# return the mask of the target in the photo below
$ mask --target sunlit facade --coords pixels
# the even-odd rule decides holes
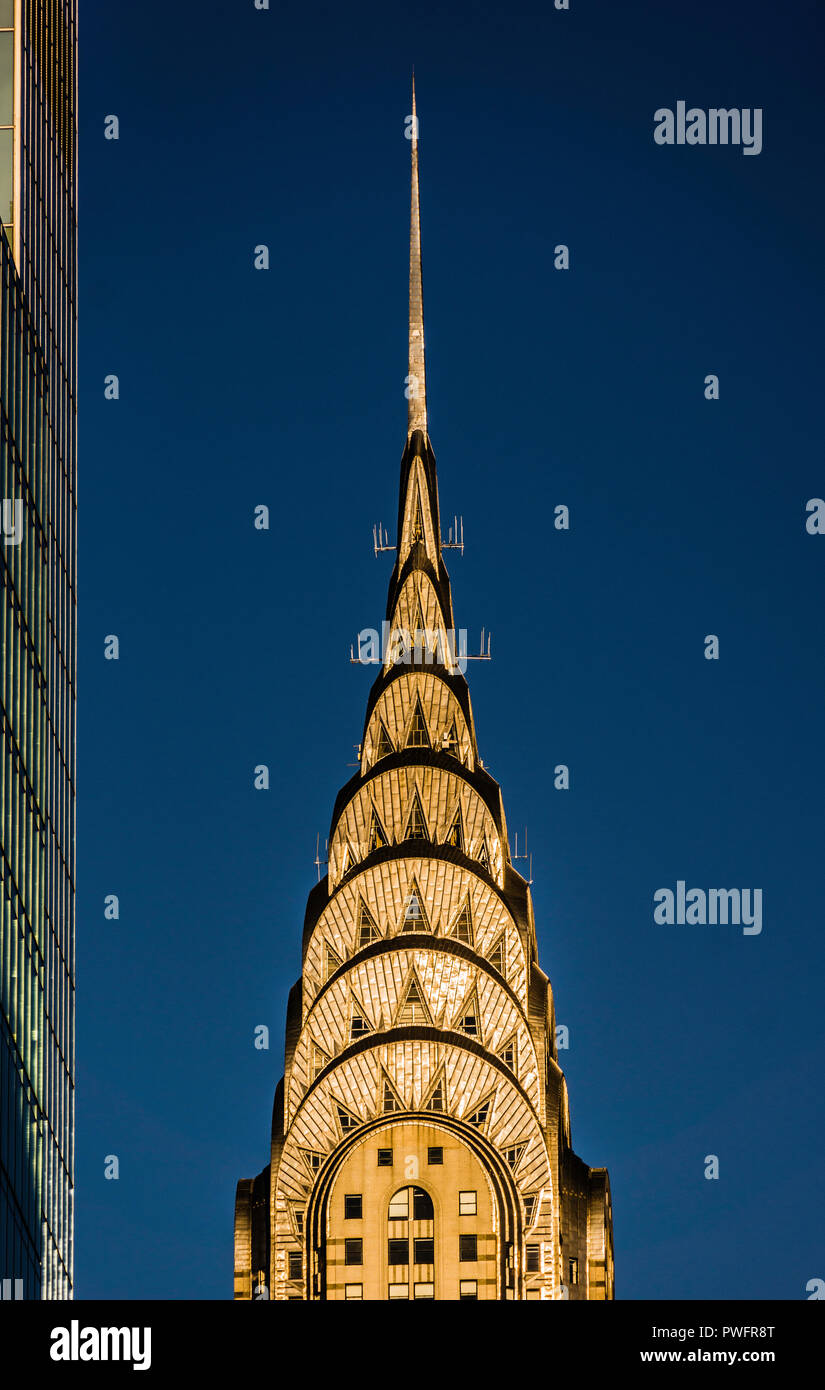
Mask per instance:
[[[76,449],[76,0],[0,0],[0,473],[2,481],[2,766],[0,796],[3,894],[0,927],[0,1274],[15,1297],[70,1298],[73,1274],[75,883]]]

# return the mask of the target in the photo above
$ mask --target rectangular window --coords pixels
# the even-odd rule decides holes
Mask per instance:
[[[569,1264],[569,1284],[574,1285],[578,1284],[578,1259],[570,1259]]]
[[[2,129],[0,133],[0,218],[7,227],[11,222],[13,215],[13,129]]]
[[[388,1295],[390,1300],[395,1299],[409,1299],[409,1288],[407,1283],[391,1283],[389,1286]]]
[[[428,1165],[439,1165],[443,1164],[443,1147],[428,1147]]]
[[[434,1299],[434,1284],[430,1282],[417,1282],[414,1286],[414,1299]]]
[[[526,1247],[526,1260],[525,1264],[526,1272],[531,1273],[540,1272],[541,1268],[541,1248],[539,1244],[528,1244]]]
[[[407,1221],[409,1214],[408,1189],[403,1189],[392,1198],[389,1205],[388,1214],[390,1221],[401,1220]]]
[[[393,1153],[392,1149],[385,1149],[378,1149],[377,1165],[393,1167]]]
[[[424,1190],[415,1188],[413,1194],[413,1220],[433,1221],[434,1217],[434,1212],[432,1200]]]
[[[363,1284],[347,1283],[345,1286],[345,1300],[363,1300]]]
[[[390,1238],[388,1241],[388,1264],[391,1266],[408,1265],[409,1261],[409,1243],[407,1239]]]
[[[345,1249],[345,1265],[360,1265],[363,1263],[362,1252],[362,1238],[346,1238],[344,1243]]]
[[[473,1216],[477,1215],[477,1195],[476,1191],[459,1191],[459,1216]]]
[[[295,1222],[297,1231],[300,1237],[303,1235],[303,1228],[304,1214],[302,1210],[295,1210]]]
[[[14,118],[14,34],[10,31],[0,31],[0,126],[12,126]]]
[[[362,1194],[347,1194],[345,1197],[345,1208],[344,1215],[345,1219],[362,1219]]]
[[[302,1252],[298,1252],[290,1251],[288,1255],[288,1276],[290,1280],[300,1280],[303,1274],[302,1265]]]
[[[463,1234],[459,1236],[459,1259],[463,1262],[472,1262],[477,1261],[477,1236],[474,1234]]]
[[[473,1279],[462,1279],[460,1282],[460,1300],[478,1300],[477,1281]]]
[[[526,1297],[527,1301],[531,1301],[540,1300],[542,1297],[542,1289],[533,1288],[526,1291]]]
[[[434,1242],[433,1238],[414,1238],[414,1264],[419,1265],[432,1265],[434,1262]]]

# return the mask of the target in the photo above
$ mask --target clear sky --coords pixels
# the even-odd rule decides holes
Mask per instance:
[[[813,0],[585,3],[312,4],[255,9],[252,0],[187,0],[146,8],[87,0],[81,7],[80,125],[79,680],[76,1291],[82,1297],[231,1298],[234,1183],[266,1165],[288,990],[299,974],[304,908],[338,788],[350,775],[372,673],[349,665],[349,643],[382,619],[391,559],[372,555],[372,523],[394,527],[405,424],[410,72],[415,64],[419,115],[429,413],[444,518],[464,514],[466,555],[449,557],[457,625],[492,631],[493,662],[468,668],[481,755],[502,786],[510,833],[527,827],[541,958],[571,1045],[560,1057],[569,1080],[574,1148],[588,1164],[609,1166],[614,1202],[618,1298],[799,1298],[823,1268],[823,686],[825,537],[806,534],[806,501],[825,495],[822,431],[822,16]],[[763,151],[654,143],[654,111],[687,106],[763,109]],[[763,929],[654,923],[654,892],[691,886],[763,889]],[[252,789],[257,763],[271,766],[271,791]],[[271,507],[270,532],[252,528],[257,503]],[[570,766],[570,791],[553,790],[553,767]],[[105,635],[120,636],[120,661],[103,660]],[[120,401],[103,400],[106,374],[120,376]],[[554,246],[570,246],[571,270],[554,270]],[[254,246],[269,245],[270,270],[253,269]],[[120,921],[104,920],[103,900],[119,894]],[[570,507],[570,531],[553,529],[556,505]],[[120,140],[102,138],[108,114],[120,117]],[[706,375],[719,375],[719,401],[703,398]],[[272,1032],[268,1053],[252,1046],[260,1023]],[[120,1158],[119,1181],[103,1179],[108,1154]],[[704,659],[706,635],[719,636],[719,661]],[[704,1178],[707,1154],[719,1156],[719,1180]]]

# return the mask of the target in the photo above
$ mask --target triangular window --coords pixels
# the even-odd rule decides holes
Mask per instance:
[[[342,1133],[346,1134],[359,1126],[361,1121],[339,1103],[336,1106],[339,1123]]]
[[[516,1169],[526,1148],[526,1141],[515,1145],[505,1148],[503,1152],[506,1161],[513,1171]]]
[[[421,502],[420,490],[416,488],[416,503],[412,523],[411,542],[424,541],[424,526]]]
[[[487,873],[490,874],[490,858],[486,838],[484,836],[478,856],[478,861]]]
[[[418,839],[428,839],[429,837],[420,798],[417,791],[414,796],[405,834],[405,840]]]
[[[372,813],[368,846],[368,852],[371,853],[376,850],[387,846],[388,841],[385,833],[381,825],[377,812],[373,806]]]
[[[525,1226],[528,1228],[532,1226],[535,1220],[538,1198],[538,1193],[528,1194],[524,1199],[525,1207]]]
[[[490,963],[503,977],[506,973],[505,966],[505,939],[503,933],[488,952],[488,959]]]
[[[410,621],[410,636],[414,646],[425,642],[425,627],[421,604],[420,595],[416,593],[412,609]]]
[[[331,1059],[316,1043],[313,1047],[313,1080],[317,1077]]]
[[[364,1036],[372,1032],[371,1026],[363,1014],[358,1008],[354,1007],[351,1015],[350,1036],[353,1040]]]
[[[455,1026],[459,1031],[463,1032],[466,1036],[481,1040],[480,1016],[476,992],[473,991],[464,1006]]]
[[[457,730],[455,721],[454,719],[449,729],[442,737],[442,751],[448,753],[457,758],[461,757]]]
[[[483,1129],[489,1117],[492,1103],[492,1096],[487,1096],[474,1111],[464,1117],[466,1122],[471,1124],[480,1129]]]
[[[341,957],[329,944],[325,942],[325,977],[328,981],[334,973],[340,968],[343,962]]]
[[[439,1113],[446,1113],[446,1088],[444,1076],[441,1074],[433,1087],[429,1096],[423,1107],[424,1110]]]
[[[415,650],[429,656],[437,653],[442,639],[439,628],[431,629],[425,624],[420,594],[416,594],[412,609],[410,621],[410,638],[412,646]],[[417,655],[416,660],[420,665],[420,659]]]
[[[393,753],[395,750],[391,741],[385,725],[382,720],[379,723],[378,738],[375,746],[374,761],[377,761]]]
[[[431,1017],[422,990],[415,974],[413,974],[399,1010],[396,1022],[398,1026],[407,1026],[417,1024],[431,1024]]]
[[[426,720],[424,716],[420,695],[416,701],[415,709],[406,741],[406,748],[419,747],[430,747],[430,740]]]
[[[415,883],[407,901],[403,916],[401,931],[429,931],[429,924],[423,908],[420,891]]]
[[[452,934],[455,939],[469,946],[473,946],[473,929],[468,899],[461,909],[452,927]]]
[[[497,1057],[515,1073],[517,1069],[517,1044],[516,1035],[513,1034],[501,1050],[496,1053]]]
[[[380,939],[380,933],[364,901],[360,898],[357,927],[357,949],[361,949],[376,940]]]
[[[461,808],[459,806],[448,831],[446,842],[449,846],[456,848],[462,851],[464,850],[464,839],[463,822],[461,812]]]
[[[314,1151],[302,1150],[302,1155],[307,1166],[310,1172],[313,1176],[318,1172],[322,1164],[324,1156],[320,1153]]]
[[[382,1098],[381,1109],[384,1114],[402,1112],[405,1108],[398,1094],[386,1074],[382,1072]]]

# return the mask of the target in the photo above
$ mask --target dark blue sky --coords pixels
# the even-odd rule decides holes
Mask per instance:
[[[463,512],[467,552],[450,560],[457,624],[493,630],[493,662],[469,668],[481,755],[502,786],[511,834],[527,825],[541,957],[571,1042],[564,1055],[576,1151],[611,1172],[619,1298],[801,1298],[823,1266],[823,683],[825,538],[805,534],[805,502],[825,493],[822,435],[822,17],[812,3],[640,3],[392,4],[272,6],[187,0],[139,9],[88,2],[81,13],[78,953],[76,1276],[78,1297],[231,1298],[234,1184],[267,1163],[273,1089],[282,1071],[285,998],[299,971],[303,912],[338,787],[349,777],[372,673],[349,666],[349,642],[382,619],[391,560],[372,556],[371,523],[394,526],[405,404],[410,67],[418,90],[430,422],[444,517]],[[762,107],[764,149],[656,146],[652,113],[683,99],[695,107]],[[764,930],[653,924],[653,892],[681,880],[690,886],[763,889]],[[255,793],[251,770],[269,763],[273,789]],[[570,765],[571,791],[552,790],[555,764]],[[571,246],[572,270],[553,270],[555,244]],[[103,920],[104,894],[120,895],[120,922]],[[552,529],[558,502],[571,507],[570,533]],[[103,377],[118,373],[122,399],[104,401]],[[252,511],[270,505],[272,530],[255,532]],[[270,271],[251,268],[257,243],[270,246]],[[120,662],[103,661],[107,633],[121,639]],[[269,1025],[272,1050],[255,1051],[253,1029]],[[102,139],[107,114],[120,116],[120,141]],[[104,1157],[119,1155],[120,1181],[103,1180]],[[720,400],[703,399],[706,374],[720,375]],[[703,659],[708,633],[720,636],[721,660]],[[703,1178],[707,1153],[719,1155],[720,1180]]]

